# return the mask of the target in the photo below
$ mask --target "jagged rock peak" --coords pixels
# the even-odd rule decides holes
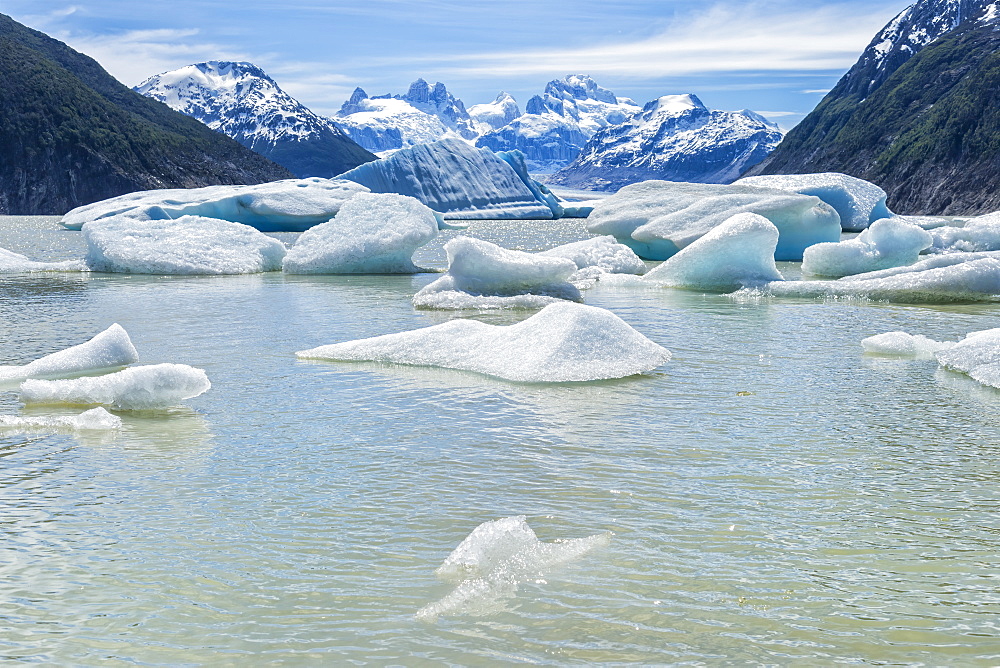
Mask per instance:
[[[564,99],[588,100],[587,99],[614,104],[618,103],[618,99],[611,91],[600,86],[589,76],[577,74],[575,75],[567,75],[564,79],[550,81],[545,88],[545,94]]]

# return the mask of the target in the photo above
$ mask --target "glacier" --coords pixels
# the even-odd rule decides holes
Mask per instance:
[[[149,410],[173,407],[182,401],[199,396],[209,390],[211,385],[204,370],[181,364],[158,364],[154,365],[133,367],[103,376],[78,378],[67,380],[26,380],[20,387],[20,400],[26,404],[56,404],[83,405],[98,404],[121,410]]]
[[[449,220],[504,219],[551,219],[560,215],[554,196],[545,196],[541,202],[535,193],[543,193],[540,189],[533,190],[507,161],[487,149],[478,149],[461,140],[446,139],[401,150],[382,160],[366,164],[343,174],[339,178],[355,182],[375,193],[396,193],[414,197]]]
[[[333,220],[313,227],[302,234],[284,257],[283,272],[294,274],[414,273],[422,270],[412,262],[412,254],[438,234],[438,220],[433,211],[412,197],[394,194],[365,193],[358,195],[347,201]]]
[[[72,210],[63,216],[61,224],[68,229],[80,230],[84,224],[112,217],[127,217],[139,220],[169,220],[187,216],[197,216],[248,225],[264,232],[300,232],[333,218],[345,201],[362,192],[369,192],[367,188],[351,181],[315,178],[285,180],[255,185],[216,186],[188,189],[168,189],[135,192],[82,206]]]
[[[123,421],[100,406],[74,416],[48,416],[28,417],[4,415],[0,415],[0,431],[8,431],[12,430],[21,431],[35,430],[70,431],[110,431],[120,429]]]
[[[551,304],[522,322],[508,326],[496,326],[473,320],[457,319],[423,329],[328,345],[296,353],[299,358],[339,361],[362,361],[440,367],[473,372],[514,382],[537,383],[579,382],[622,378],[650,371],[670,360],[670,352],[639,333],[611,312],[600,308],[568,302]]]
[[[611,534],[607,533],[549,543],[541,542],[528,524],[525,516],[515,516],[485,522],[476,527],[447,557],[435,573],[441,580],[456,584],[455,589],[441,600],[423,607],[416,614],[417,619],[431,621],[444,614],[489,611],[501,600],[515,594],[521,582],[531,579],[536,579],[548,569],[578,558],[598,547],[610,545]]]
[[[816,244],[805,249],[802,264],[802,273],[820,276],[840,277],[913,264],[918,261],[920,253],[932,245],[933,239],[930,233],[902,219],[886,218],[874,222],[856,238],[836,243],[829,242]]]
[[[587,230],[594,234],[611,235],[646,259],[663,261],[739,212],[757,213],[769,219],[780,230],[775,260],[801,261],[804,248],[816,243],[839,240],[841,232],[839,216],[834,209],[816,197],[747,186],[684,183],[654,180],[626,186],[613,195],[597,202],[587,221]]]
[[[86,374],[95,374],[117,369],[138,362],[139,356],[125,329],[116,323],[86,342],[42,357],[26,365],[12,366],[0,366],[0,384],[32,378],[37,379],[47,379]]]
[[[88,247],[86,261],[92,271],[122,273],[200,275],[241,274],[280,270],[286,251],[284,244],[249,226],[210,218],[186,215],[174,220],[139,220],[124,216],[108,218],[83,225],[83,234]]]
[[[875,221],[893,216],[886,205],[887,193],[876,185],[865,180],[838,173],[825,173],[785,175],[770,175],[746,177],[735,181],[734,185],[743,185],[791,191],[800,194],[817,196],[838,211],[843,231],[858,232],[864,230]]]
[[[579,269],[573,259],[505,249],[486,241],[459,235],[444,245],[449,265],[446,273],[417,292],[412,299],[417,308],[446,309],[538,308],[561,300],[582,300],[579,289],[568,281]]]

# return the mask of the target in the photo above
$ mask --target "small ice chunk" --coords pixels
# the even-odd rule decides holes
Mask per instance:
[[[70,380],[27,380],[20,386],[20,400],[26,404],[60,404],[81,405],[98,404],[124,410],[142,410],[172,407],[184,400],[199,396],[211,388],[211,384],[203,370],[180,364],[159,364],[155,365],[134,367],[104,376],[79,378]]]
[[[23,255],[4,249],[0,247],[0,273],[40,272],[45,271],[85,271],[87,267],[82,261],[76,260],[57,262],[41,262],[33,261]]]
[[[84,237],[88,246],[87,263],[93,271],[146,274],[212,275],[225,274],[245,274],[279,270],[286,250],[281,242],[245,225],[196,216],[184,216],[175,220],[156,220],[142,221],[122,216],[89,223],[83,226]]]
[[[964,220],[954,221],[948,225],[934,228],[930,230],[933,242],[932,248],[933,252],[967,252],[1000,251],[1000,211]]]
[[[138,354],[124,328],[115,323],[89,341],[43,357],[23,366],[0,366],[0,382],[37,378],[56,378],[91,373],[98,373],[126,366],[138,361]]]
[[[940,364],[947,368],[972,375],[976,369],[985,365],[1000,363],[1000,328],[969,333],[965,338],[949,348],[938,353],[937,358]]]
[[[906,357],[933,358],[935,354],[955,345],[954,342],[940,342],[921,335],[914,335],[900,331],[894,331],[862,339],[861,345],[866,353],[878,355]]]
[[[639,333],[611,312],[600,308],[568,302],[559,302],[548,306],[528,319],[511,326],[496,326],[473,320],[454,320],[423,329],[323,346],[296,353],[299,358],[344,361],[367,361],[448,368],[469,371],[517,382],[571,382],[621,378],[649,371],[670,360],[670,352]]]
[[[646,265],[631,248],[617,242],[613,236],[606,235],[562,245],[540,253],[543,256],[568,258],[576,264],[578,270],[593,269],[600,273],[617,273],[641,275],[646,272]],[[574,280],[575,275],[569,279]]]
[[[27,417],[0,415],[0,430],[30,430],[109,431],[121,428],[123,421],[100,406],[86,411],[76,416]]]
[[[519,308],[533,308],[566,299],[577,301],[581,299],[579,289],[567,281],[577,270],[577,265],[570,259],[505,249],[483,240],[460,236],[444,244],[450,266],[446,273],[420,290],[413,298],[414,305],[421,308],[456,308],[448,304],[461,305],[457,308],[494,308],[498,307]]]
[[[816,196],[834,208],[840,216],[842,228],[846,231],[860,231],[868,227],[870,223],[893,215],[886,206],[887,195],[885,191],[873,183],[840,173],[816,173],[812,174],[782,175],[767,175],[741,178],[733,184],[784,190],[800,194]]]
[[[365,194],[357,195],[345,203],[332,221],[315,226],[302,234],[284,258],[283,272],[295,274],[372,274],[413,273],[421,271],[411,260],[414,251],[434,238],[438,232],[438,222],[434,212],[414,198],[395,194]]]
[[[933,240],[931,234],[919,227],[897,218],[876,220],[856,238],[838,243],[821,243],[806,248],[803,256],[802,271],[807,274],[835,277],[840,277],[913,264],[918,261],[920,252],[931,246]]]
[[[576,559],[598,547],[610,545],[610,533],[598,534],[583,538],[546,543],[540,541],[527,523],[525,515],[484,522],[480,525],[456,547],[435,572],[442,579],[456,584],[456,588],[441,600],[423,607],[415,615],[419,619],[432,621],[442,614],[457,613],[488,613],[494,611],[502,600],[513,596],[522,582],[544,576],[547,570]]]
[[[646,274],[644,281],[670,286],[719,291],[727,291],[783,279],[775,264],[774,253],[780,232],[767,218],[753,213],[742,213],[732,217]]]

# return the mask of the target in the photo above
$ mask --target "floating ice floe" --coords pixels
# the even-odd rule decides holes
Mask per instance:
[[[486,241],[467,237],[457,237],[444,244],[450,266],[446,273],[420,290],[413,298],[414,305],[420,308],[453,309],[537,308],[562,300],[581,300],[579,289],[567,281],[577,270],[576,262],[564,257],[556,257],[505,249]]]
[[[400,150],[381,160],[367,163],[342,174],[339,178],[354,181],[377,193],[396,193],[413,197],[450,220],[497,219],[550,219],[563,215],[555,197],[535,184],[530,188],[508,161],[485,148],[476,148],[459,139],[447,139]]]
[[[958,342],[939,342],[920,335],[913,335],[903,332],[892,332],[864,339],[862,345],[866,352],[886,355],[928,357],[933,356],[943,368],[967,374],[979,383],[1000,389],[1000,328],[969,333],[965,338]]]
[[[597,204],[588,219],[587,230],[595,234],[609,234],[635,250],[640,257],[656,260],[665,260],[735,215],[741,213],[756,213],[770,220],[779,229],[779,238],[775,253],[776,260],[801,260],[804,249],[812,244],[839,240],[841,232],[840,218],[836,211],[817,197],[746,186],[679,183],[663,181],[647,181],[627,186]]]
[[[496,326],[473,320],[454,320],[424,329],[323,346],[297,353],[298,358],[340,361],[365,361],[448,368],[474,372],[516,382],[571,382],[623,378],[652,370],[670,359],[669,351],[648,339],[612,313],[603,309],[567,302],[548,305],[538,313],[515,325]]]
[[[86,224],[82,230],[88,247],[86,262],[93,271],[123,273],[195,275],[242,274],[280,270],[287,249],[281,242],[247,225],[194,216],[184,216],[175,220],[138,220],[126,217],[116,217]]]
[[[749,186],[783,190],[800,194],[816,196],[834,208],[839,214],[843,231],[860,231],[867,228],[871,222],[893,216],[886,205],[887,195],[885,191],[873,183],[840,173],[816,173],[814,174],[780,175],[770,175],[747,177],[737,180],[734,185]]]
[[[138,354],[125,330],[116,323],[87,342],[45,356],[25,365],[17,366],[0,366],[0,383],[19,381],[30,378],[41,379],[49,379],[76,375],[101,373],[133,364],[138,361]]]
[[[568,258],[576,264],[577,271],[567,279],[572,282],[592,279],[606,273],[642,275],[646,270],[646,265],[631,248],[617,242],[613,236],[607,235],[562,245],[537,254],[542,256]]]
[[[728,291],[784,279],[775,264],[774,253],[780,232],[767,218],[753,213],[743,213],[735,215],[647,273],[643,281],[667,286],[720,291]]]
[[[75,416],[26,417],[18,416],[0,415],[0,431],[7,430],[106,431],[119,429],[122,425],[121,419],[101,407],[97,407]]]
[[[302,231],[334,217],[344,202],[368,189],[354,182],[337,179],[309,178],[278,181],[255,185],[211,186],[191,189],[150,190],[127,194],[76,208],[66,214],[61,221],[66,228],[80,230],[85,223],[122,216],[138,220],[167,220],[195,216],[245,224],[264,232]]]
[[[1000,251],[1000,212],[996,212],[968,219],[958,219],[951,221],[946,225],[935,227],[929,230],[932,238],[932,252],[969,252]]]
[[[423,607],[415,614],[418,619],[432,621],[443,614],[487,614],[495,611],[503,600],[514,595],[523,582],[543,576],[549,569],[574,560],[597,548],[609,545],[611,537],[608,533],[550,543],[541,542],[527,523],[525,515],[484,522],[462,541],[435,572],[442,580],[456,584],[455,589],[441,600]]]
[[[421,270],[411,260],[414,251],[434,238],[438,232],[438,220],[432,210],[412,197],[393,194],[363,193],[346,202],[334,220],[315,226],[302,234],[284,258],[283,269],[286,273],[301,274],[414,273]]]
[[[130,368],[103,376],[78,378],[69,380],[27,380],[20,386],[20,400],[26,404],[37,404],[102,405],[124,410],[142,410],[172,407],[184,400],[199,396],[210,389],[211,384],[203,370],[180,364],[159,364]]]
[[[803,256],[802,269],[803,273],[821,276],[840,277],[913,264],[918,261],[920,252],[931,246],[933,240],[930,233],[917,226],[898,218],[876,220],[856,238],[836,243],[829,242],[813,245],[806,249]]]
[[[0,247],[0,273],[42,272],[51,271],[85,271],[87,268],[84,262],[77,260],[54,262],[43,262],[33,261],[23,255],[4,249]]]

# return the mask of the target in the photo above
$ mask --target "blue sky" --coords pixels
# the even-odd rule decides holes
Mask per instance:
[[[66,2],[55,0],[3,0],[0,11],[27,25],[47,33],[92,56],[125,84],[135,85],[148,76],[196,62],[215,59],[247,60],[261,66],[288,92],[319,113],[333,114],[357,85],[371,94],[403,92],[416,77],[442,82],[468,105],[492,100],[500,89],[512,93],[522,106],[550,80],[572,73],[590,74],[604,87],[642,103],[665,94],[696,93],[710,108],[757,110],[787,128],[803,118],[851,65],[878,30],[909,3],[905,0],[507,0],[503,2],[471,0],[349,0],[171,0],[167,2],[112,0]]]

